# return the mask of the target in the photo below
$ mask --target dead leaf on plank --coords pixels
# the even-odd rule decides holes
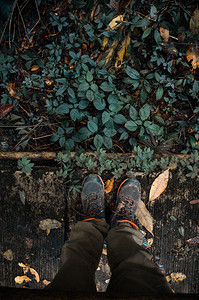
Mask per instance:
[[[15,282],[19,284],[22,284],[24,281],[27,282],[31,281],[31,279],[25,275],[21,276],[18,276],[14,278]]]
[[[191,19],[190,20],[189,27],[191,31],[195,34],[197,34],[199,30],[199,11],[198,6],[193,13],[193,15]],[[195,23],[194,21],[195,19]]]
[[[191,199],[190,204],[194,204],[199,203],[199,199],[195,199],[197,200],[192,200]]]
[[[33,239],[26,237],[25,239],[25,243],[28,249],[31,249],[33,246]]]
[[[29,269],[30,269],[30,265],[29,264],[19,263],[18,264],[19,266],[23,268],[23,270],[24,274],[28,273]]]
[[[168,42],[169,38],[169,30],[163,27],[160,27],[160,35],[166,44]]]
[[[46,286],[52,282],[45,279],[41,282]]]
[[[199,236],[196,236],[196,237],[188,239],[187,242],[191,245],[198,245],[199,243]]]
[[[167,169],[156,178],[152,184],[150,191],[149,197],[149,201],[153,201],[154,200],[158,197],[159,197],[162,192],[166,189],[168,183],[169,175],[169,169]]]
[[[37,71],[40,67],[38,65],[34,65],[31,67],[31,71]]]
[[[50,233],[50,229],[46,229],[46,235],[47,237]]]
[[[106,181],[105,184],[105,193],[110,193],[113,188],[114,181],[114,177],[110,178],[112,179]]]
[[[139,200],[138,207],[135,214],[141,224],[153,235],[153,219],[146,207],[143,201],[141,200]]]
[[[57,229],[61,227],[63,225],[60,222],[54,219],[46,219],[41,221],[40,221],[39,225],[40,229],[44,230],[51,229]]]
[[[3,257],[8,260],[11,261],[13,260],[13,253],[11,249],[9,249],[3,253]]]
[[[38,282],[40,282],[40,278],[39,275],[35,269],[31,268],[30,269],[31,274],[32,274],[36,277],[34,279]]]
[[[186,275],[182,273],[176,272],[178,273],[172,273],[166,276],[166,280],[169,282],[173,282],[178,283],[182,281],[186,278]]]

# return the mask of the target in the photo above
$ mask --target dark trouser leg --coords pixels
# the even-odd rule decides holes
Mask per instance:
[[[143,236],[139,230],[135,229],[128,223],[120,223],[119,225],[109,231],[107,238],[108,261],[111,269],[112,275],[107,291],[112,292],[129,292],[145,294],[164,293],[170,293],[172,292],[164,276],[161,272],[151,260],[152,256],[147,249],[142,246]]]
[[[61,267],[58,273],[50,285],[46,289],[54,290],[67,291],[73,291],[88,292],[96,291],[96,288],[94,280],[95,271],[98,265],[100,258],[102,250],[104,239],[106,237],[109,227],[105,220],[99,221],[86,222],[82,221],[77,223],[72,230],[70,240],[65,243],[62,250],[61,259]]]

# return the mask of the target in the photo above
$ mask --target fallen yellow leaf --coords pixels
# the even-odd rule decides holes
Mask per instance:
[[[126,52],[127,55],[127,49],[130,43],[130,35],[128,34],[123,41],[118,52],[117,53],[116,61],[115,64],[115,68],[118,69],[122,66],[123,58]]]
[[[40,279],[39,275],[35,269],[31,268],[30,269],[31,275],[32,273],[35,277],[35,280],[38,282],[40,282]]]
[[[186,275],[182,273],[176,272],[178,273],[172,273],[166,276],[166,280],[169,282],[175,282],[177,283],[183,281],[185,278],[186,280]]]
[[[156,178],[152,184],[150,191],[149,197],[149,201],[153,201],[154,200],[164,191],[167,186],[169,177],[169,169],[167,169]]]
[[[10,95],[15,98],[17,99],[21,99],[17,96],[15,96],[16,93],[15,88],[15,84],[13,83],[9,83],[8,86],[8,90]]]
[[[34,65],[31,67],[31,71],[37,71],[40,67],[38,65]]]
[[[21,276],[18,276],[14,278],[15,282],[19,284],[22,284],[24,281],[27,282],[31,281],[31,279],[25,275]]]
[[[161,27],[160,28],[160,35],[164,41],[165,42],[167,43],[169,39],[169,30],[165,28]]]
[[[121,23],[119,22],[122,22],[124,17],[124,15],[120,15],[116,17],[108,24],[107,32],[108,31],[110,31],[117,28]],[[101,51],[102,50],[104,51],[108,44],[109,37],[108,39],[108,37],[104,37],[102,41]]]
[[[189,27],[191,31],[195,34],[197,34],[199,31],[199,11],[198,6],[193,13],[193,15],[191,19],[190,20]],[[192,18],[194,18],[195,22],[194,22]]]
[[[46,229],[46,235],[48,236],[50,233],[50,229]]]
[[[105,184],[105,191],[106,193],[110,193],[113,187],[114,181],[114,177],[110,178],[112,179],[106,181]]]
[[[105,65],[108,65],[111,61],[113,57],[115,52],[114,52],[119,42],[118,39],[115,39],[107,51],[105,52],[104,57],[105,61]]]
[[[138,207],[135,213],[136,216],[141,224],[152,234],[153,234],[153,219],[146,207],[143,201],[141,200],[139,200]]]
[[[3,257],[8,260],[11,261],[13,260],[13,253],[11,249],[9,249],[3,253]]]

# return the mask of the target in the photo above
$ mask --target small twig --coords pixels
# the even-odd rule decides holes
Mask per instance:
[[[17,7],[19,11],[19,12],[22,22],[26,35],[26,36],[28,39],[30,43],[30,39],[29,39],[25,24],[23,17],[21,13],[20,7],[19,6],[17,2]]]
[[[38,137],[33,138],[33,140],[35,140],[42,139],[48,137],[50,137],[54,134],[50,134],[46,135]]]
[[[39,123],[34,126],[30,131],[31,132],[29,132],[15,145],[13,149],[15,149],[22,141],[26,139],[26,137],[32,133],[43,121],[43,119],[41,119]]]
[[[30,34],[40,21],[41,19],[40,13],[38,8],[37,1],[35,0],[35,3],[38,15],[38,20],[29,32],[29,34]]]

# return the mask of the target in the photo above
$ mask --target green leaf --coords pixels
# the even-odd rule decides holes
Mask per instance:
[[[140,75],[137,70],[134,69],[128,66],[127,66],[125,70],[126,73],[131,79],[138,80],[140,79]]]
[[[102,114],[102,123],[105,124],[110,118],[110,113],[109,113],[106,111],[105,110]]]
[[[127,121],[126,117],[121,114],[118,114],[114,116],[113,119],[116,124],[125,124]]]
[[[101,89],[106,92],[110,92],[114,91],[115,87],[115,86],[107,82],[103,82],[100,86]]]
[[[131,121],[127,121],[125,125],[126,128],[130,131],[135,131],[137,128],[138,127],[136,123],[135,122],[130,120]]]
[[[72,109],[70,112],[70,116],[71,118],[74,122],[79,119],[79,114],[80,116],[78,109]]]
[[[94,99],[93,103],[96,109],[100,111],[105,109],[106,105],[106,103],[104,99],[98,98],[100,99]]]
[[[89,101],[93,101],[94,100],[94,96],[93,91],[89,89],[89,91],[88,89],[86,93],[86,97]]]
[[[152,27],[150,27],[146,29],[142,35],[142,37],[140,38],[145,39],[147,37],[148,37],[152,30]]]
[[[138,113],[136,109],[132,106],[130,106],[129,114],[132,120],[135,120],[133,121],[137,120],[138,116]]]
[[[57,90],[56,95],[57,96],[59,96],[63,94],[67,88],[67,87],[63,85]]]
[[[78,89],[79,92],[83,91],[87,91],[89,89],[90,85],[89,86],[88,82],[84,81],[86,82],[81,83],[78,88]]]
[[[64,103],[60,105],[56,108],[55,112],[58,114],[63,115],[69,113],[69,109],[68,104]]]
[[[91,90],[94,92],[98,92],[98,86],[97,85],[93,83],[92,85],[91,83]]]
[[[109,107],[110,111],[113,112],[117,113],[118,112],[122,109],[122,106],[118,103],[114,103],[116,104],[110,104]]]
[[[150,106],[147,104],[145,104],[139,111],[139,115],[142,121],[147,120],[150,115]]]
[[[97,131],[98,129],[98,125],[92,121],[88,121],[87,126],[89,130],[93,133]]]
[[[112,128],[106,128],[103,130],[104,134],[108,137],[111,137],[115,135],[117,132],[114,128],[110,129]]]
[[[108,149],[112,148],[113,144],[112,143],[112,139],[109,137],[105,136],[103,139],[103,142],[106,148]]]
[[[111,94],[107,97],[109,98],[107,99],[109,104],[114,104],[118,102],[119,98],[116,94]]]
[[[103,137],[101,135],[97,134],[94,138],[94,144],[97,149],[101,148],[101,147],[103,143]]]
[[[158,125],[156,124],[152,124],[146,128],[146,130],[150,130],[152,134],[157,135],[159,135],[159,133],[161,129],[162,128]]]
[[[93,76],[91,72],[89,70],[86,75],[86,78],[88,82],[91,82],[93,80]]]
[[[69,95],[71,98],[75,98],[75,93],[73,89],[69,87],[67,91]]]
[[[162,86],[159,86],[157,90],[156,91],[156,100],[160,100],[162,97],[164,93],[164,90]]]

